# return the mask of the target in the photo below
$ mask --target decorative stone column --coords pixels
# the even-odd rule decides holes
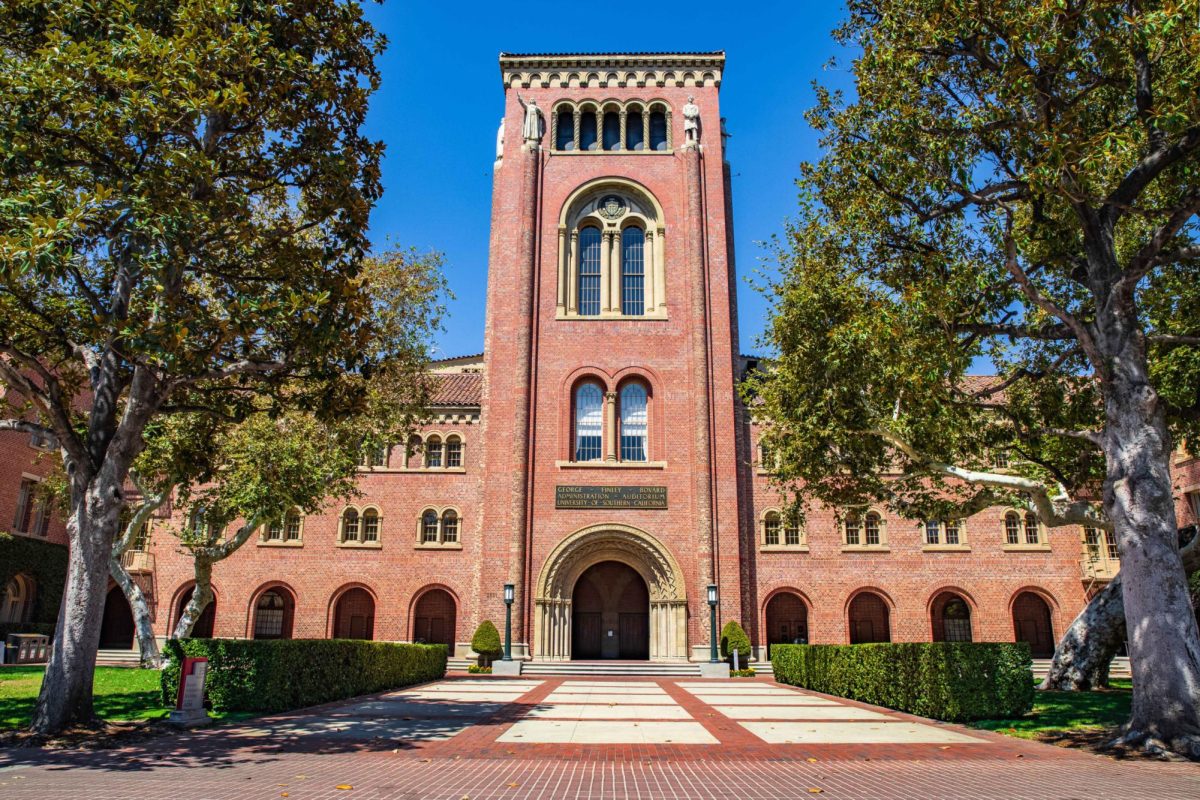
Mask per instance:
[[[617,402],[617,392],[606,392],[604,396],[604,427],[605,461],[614,463],[617,459],[617,442],[618,438],[616,412]]]

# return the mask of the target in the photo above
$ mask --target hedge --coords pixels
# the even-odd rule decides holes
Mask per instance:
[[[1028,643],[889,643],[848,645],[771,645],[771,655],[776,681],[945,721],[1019,717],[1031,710],[1034,690],[1030,649]]]
[[[35,597],[29,623],[11,623],[0,626],[0,641],[10,633],[41,633],[53,635],[64,589],[67,567],[67,550],[65,546],[23,536],[15,536],[6,532],[0,532],[0,594],[16,574],[25,574],[33,578],[35,585]]]
[[[739,652],[739,664],[746,664],[751,654],[751,642],[741,625],[736,620],[730,620],[723,627],[719,642],[721,655],[732,662],[733,651]]]
[[[487,666],[503,655],[503,648],[498,631],[493,623],[489,620],[484,620],[478,627],[472,638],[471,647],[481,658],[481,666]]]
[[[163,649],[168,661],[162,672],[161,689],[164,706],[175,704],[183,656],[209,658],[205,695],[214,710],[272,712],[285,711],[421,683],[445,676],[448,647],[444,645],[389,643],[360,640],[304,640],[181,639],[167,641]]]

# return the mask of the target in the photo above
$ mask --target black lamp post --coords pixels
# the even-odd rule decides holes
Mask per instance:
[[[710,607],[710,663],[718,663],[717,632],[717,619],[716,612],[718,601],[718,587],[714,584],[709,584],[707,588],[707,600]]]
[[[506,608],[506,613],[505,636],[503,661],[511,661],[511,611],[514,598],[515,588],[513,584],[505,584],[504,589],[504,601]]]

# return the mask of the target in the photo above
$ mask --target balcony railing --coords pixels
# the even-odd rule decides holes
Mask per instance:
[[[153,554],[149,552],[136,550],[128,550],[122,556],[122,564],[130,573],[153,573],[155,569],[155,559]]]

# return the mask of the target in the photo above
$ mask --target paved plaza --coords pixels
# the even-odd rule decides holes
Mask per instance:
[[[767,680],[707,681],[696,679],[516,679],[452,677],[429,685],[220,728],[162,737],[114,751],[84,753],[23,750],[0,752],[0,796],[7,799],[85,797],[101,800],[134,797],[216,800],[255,798],[446,798],[453,800],[496,798],[789,798],[818,795],[830,798],[1147,798],[1200,798],[1200,769],[1191,764],[1127,763],[940,723],[775,684]]]

